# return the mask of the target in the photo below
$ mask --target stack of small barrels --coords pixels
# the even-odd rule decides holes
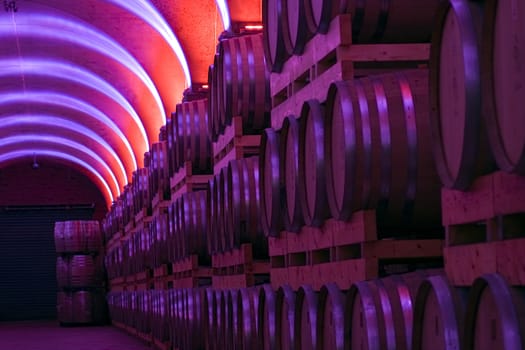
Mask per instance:
[[[105,319],[105,307],[103,283],[103,270],[101,253],[102,243],[102,237],[99,221],[66,221],[55,223],[54,236],[57,255],[56,275],[58,287],[57,308],[58,319],[61,325],[102,323]]]

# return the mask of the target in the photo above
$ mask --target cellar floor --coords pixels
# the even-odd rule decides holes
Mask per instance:
[[[142,350],[151,349],[148,345],[116,328],[110,326],[98,327],[60,327],[56,321],[28,321],[26,322],[20,322],[0,323],[0,350]]]

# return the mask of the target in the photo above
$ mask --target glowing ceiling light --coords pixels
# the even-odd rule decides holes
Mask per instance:
[[[86,155],[90,157],[103,167],[110,176],[115,188],[116,196],[120,196],[120,189],[123,188],[123,184],[120,184],[111,168],[108,165],[100,156],[87,147],[81,144],[65,138],[58,137],[54,135],[38,134],[24,134],[20,135],[12,136],[0,139],[0,148],[20,144],[34,145],[36,143],[45,143],[65,146]]]
[[[216,3],[222,18],[223,24],[225,30],[229,30],[231,25],[230,21],[229,12],[228,6],[226,0],[215,0]]]
[[[19,74],[21,69],[26,74],[54,77],[74,82],[86,86],[90,87],[109,97],[122,107],[131,117],[139,129],[144,141],[144,146],[149,148],[149,141],[143,123],[134,108],[124,96],[114,87],[107,82],[91,72],[80,67],[76,66],[60,61],[30,58],[24,57],[23,61],[16,59],[0,59],[0,76]]]
[[[89,164],[67,153],[65,153],[54,150],[42,148],[30,148],[28,149],[11,151],[9,152],[4,152],[0,153],[0,164],[10,161],[26,157],[30,157],[35,154],[42,155],[65,160],[76,164],[85,169],[97,179],[102,185],[104,189],[103,192],[108,208],[110,207],[115,198],[107,182],[99,172]]]
[[[136,170],[138,166],[135,154],[127,138],[116,124],[105,114],[98,109],[83,101],[66,95],[49,92],[41,92],[28,91],[24,92],[12,92],[4,94],[0,94],[0,106],[18,102],[25,103],[30,102],[34,103],[47,104],[59,106],[69,109],[75,110],[108,126],[118,137],[122,141],[129,153],[134,163],[134,170]],[[141,148],[141,152],[148,149],[147,139]]]
[[[126,181],[125,184],[127,184],[127,177],[128,173],[119,157],[111,146],[102,138],[92,130],[83,126],[83,125],[73,122],[67,119],[46,115],[22,115],[14,115],[7,117],[1,117],[0,130],[0,135],[2,130],[3,129],[7,129],[12,126],[33,126],[38,130],[47,130],[45,129],[38,129],[40,127],[51,127],[69,130],[71,132],[78,133],[86,136],[93,140],[97,143],[100,144],[119,166],[121,174]],[[128,175],[132,175],[130,171]]]
[[[163,17],[149,1],[139,0],[108,0],[111,2],[122,8],[123,8],[132,13],[146,22],[160,34],[168,44],[179,60],[185,75],[187,88],[191,83],[191,77],[187,61],[181,46],[178,40],[172,30]]]
[[[120,63],[138,77],[148,89],[153,97],[159,109],[161,120],[164,125],[166,121],[166,114],[159,94],[152,80],[137,60],[123,47],[109,36],[86,23],[83,23],[79,20],[74,21],[59,17],[40,14],[22,13],[18,13],[16,18],[18,23],[17,28],[17,35],[22,35],[32,37],[41,37],[68,41],[86,47]],[[8,25],[2,25],[1,19],[8,16],[0,17],[0,36],[13,36],[12,28]]]

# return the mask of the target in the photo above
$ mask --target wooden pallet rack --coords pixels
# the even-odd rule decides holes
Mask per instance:
[[[320,290],[323,284],[335,282],[343,289],[350,288],[354,282],[376,278],[383,275],[406,272],[416,268],[435,267],[441,263],[443,241],[439,239],[378,239],[375,210],[370,210],[355,212],[350,221],[346,222],[328,219],[321,228],[303,227],[299,233],[289,232],[281,232],[281,237],[269,237],[269,246],[271,269],[271,283],[274,288],[287,284],[296,289],[305,284],[309,284],[316,290]]]
[[[227,166],[230,160],[239,159],[251,156],[258,155],[261,136],[259,135],[247,135],[243,134],[242,117],[233,117],[231,126],[227,126],[223,134],[218,137],[217,141],[212,144],[213,156],[213,164],[214,174],[218,174],[222,168]]]
[[[351,14],[342,14],[333,19],[326,34],[317,34],[306,44],[303,55],[293,56],[286,61],[280,73],[272,73],[270,77],[270,84],[272,104],[272,127],[279,130],[285,117],[289,115],[299,115],[303,102],[311,99],[326,100],[326,95],[331,82],[342,80],[348,80],[362,74],[367,75],[366,71],[360,73],[358,66],[361,62],[377,67],[370,71],[375,73],[390,70],[394,68],[416,68],[428,62],[430,51],[430,44],[426,43],[420,44],[352,44]]]
[[[192,164],[190,161],[186,161],[182,167],[170,178],[170,183],[171,197],[172,201],[180,197],[182,194],[195,191],[207,189],[208,182],[213,176],[213,174],[194,174]]]
[[[253,247],[251,243],[244,243],[240,248],[225,252],[212,255],[212,270],[213,268],[212,284],[213,288],[221,289],[238,288],[243,288],[252,286],[269,281],[270,268],[270,264],[268,260],[255,260],[253,254]]]
[[[500,172],[497,172],[478,178],[467,192],[446,189],[442,189],[442,202],[443,222],[446,234],[446,246],[444,250],[445,268],[448,277],[452,284],[459,286],[471,285],[476,278],[487,273],[498,273],[505,277],[510,285],[525,285],[525,260],[522,255],[525,250],[525,177]]]
[[[172,273],[171,280],[174,288],[193,288],[212,285],[211,283],[213,272],[211,266],[207,266],[200,264],[198,255],[190,255],[190,256],[172,264]]]

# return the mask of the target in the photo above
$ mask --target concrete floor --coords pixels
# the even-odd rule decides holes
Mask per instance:
[[[78,327],[68,328],[60,327],[56,321],[30,321],[26,322],[0,323],[0,350],[147,350],[152,350],[149,346],[137,339],[116,328],[110,326],[100,327]]]

